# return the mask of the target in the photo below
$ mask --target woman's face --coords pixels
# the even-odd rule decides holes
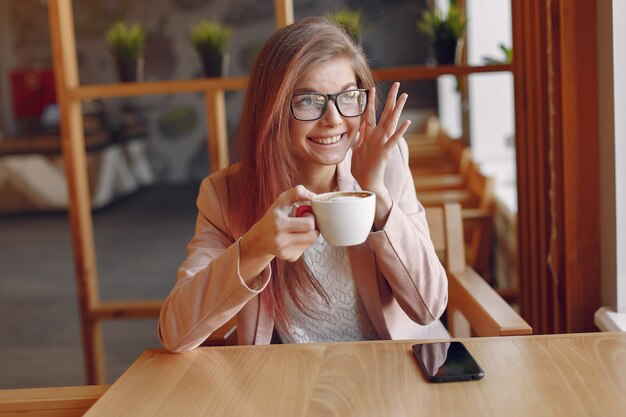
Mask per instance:
[[[297,120],[290,114],[289,127],[290,139],[297,164],[302,169],[309,170],[325,166],[337,165],[343,160],[354,141],[360,125],[361,117],[344,117],[339,113],[333,100],[329,100],[325,112],[320,119],[309,121]],[[311,71],[298,81],[295,88],[294,95],[306,92],[333,94],[357,88],[356,78],[351,61],[347,58],[338,58]]]

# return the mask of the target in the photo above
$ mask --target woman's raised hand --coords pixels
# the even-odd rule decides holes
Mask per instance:
[[[299,185],[282,193],[264,215],[242,238],[240,242],[240,274],[246,278],[258,275],[274,257],[292,262],[298,259],[306,249],[310,247],[318,237],[319,233],[315,228],[315,220],[311,214],[306,214],[302,217],[290,217],[295,202],[311,200],[316,194],[308,190],[303,185]]]
[[[400,116],[408,97],[405,92],[398,97],[399,83],[395,82],[389,90],[386,103],[378,123],[376,123],[376,91],[374,87],[369,91],[367,109],[361,124],[358,141],[353,149],[352,166],[352,173],[363,189],[374,191],[384,188],[383,177],[385,169],[393,148],[406,131],[411,122],[407,120],[397,127]]]
[[[408,97],[405,92],[398,97],[399,83],[395,82],[389,90],[386,103],[378,123],[376,123],[376,108],[375,104],[376,96],[375,87],[369,90],[367,109],[361,124],[358,141],[353,148],[352,165],[352,174],[363,189],[375,192],[377,196],[377,211],[374,225],[378,227],[386,221],[386,217],[391,207],[391,202],[388,191],[384,183],[384,172],[392,151],[411,123],[408,119],[397,127],[400,116]]]

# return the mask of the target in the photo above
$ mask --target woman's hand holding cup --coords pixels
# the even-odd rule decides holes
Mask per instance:
[[[315,198],[316,194],[299,185],[281,194],[258,222],[252,226],[248,232],[243,236],[240,242],[240,275],[245,278],[252,278],[260,273],[274,257],[292,262],[300,258],[303,252],[313,244],[319,235],[315,227],[315,221],[312,215],[306,215],[302,217],[291,217],[294,204],[299,202],[308,201]]]

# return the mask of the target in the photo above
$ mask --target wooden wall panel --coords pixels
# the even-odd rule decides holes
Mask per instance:
[[[595,330],[592,314],[599,305],[599,181],[597,115],[597,90],[595,32],[595,1],[579,0],[513,0],[513,27],[516,116],[516,139],[518,182],[518,218],[519,226],[521,311],[536,333],[551,333]]]
[[[564,312],[564,285],[559,285],[565,274],[564,270],[563,255],[565,246],[563,224],[563,192],[561,184],[563,183],[563,161],[561,147],[562,140],[561,81],[561,66],[560,57],[561,53],[560,32],[559,5],[558,1],[547,2],[545,21],[547,26],[547,64],[549,93],[548,104],[550,110],[549,117],[545,122],[549,123],[550,173],[550,196],[549,207],[552,218],[551,227],[548,234],[549,246],[547,257],[551,275],[551,281],[550,292],[544,302],[551,303],[554,313],[549,317],[548,328],[554,333],[563,332],[565,328]]]
[[[596,2],[587,0],[562,0],[560,4],[561,64],[561,86],[563,177],[564,249],[565,282],[564,295],[567,306],[565,321],[567,332],[594,329],[593,314],[600,305],[600,235],[599,212],[600,191],[599,170],[598,83],[596,33]]]
[[[546,228],[544,219],[547,215],[540,202],[548,200],[547,189],[547,182],[543,175],[547,162],[541,153],[548,136],[547,125],[543,119],[546,115],[543,106],[547,102],[546,77],[547,59],[541,52],[546,44],[546,37],[538,29],[543,14],[537,1],[518,2],[513,2],[513,30],[516,115],[516,141],[518,188],[518,221],[520,257],[520,293],[522,314],[531,324],[536,332],[545,332],[544,317],[542,298],[541,283],[547,281],[548,271],[545,264],[545,240],[542,235]]]

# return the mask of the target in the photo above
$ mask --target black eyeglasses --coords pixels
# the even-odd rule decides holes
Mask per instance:
[[[326,111],[329,100],[333,100],[338,111],[343,117],[355,117],[363,114],[367,106],[368,89],[353,89],[333,94],[311,93],[306,93],[294,95],[291,100],[291,111],[294,118],[301,121],[311,121],[319,119],[323,116]]]

